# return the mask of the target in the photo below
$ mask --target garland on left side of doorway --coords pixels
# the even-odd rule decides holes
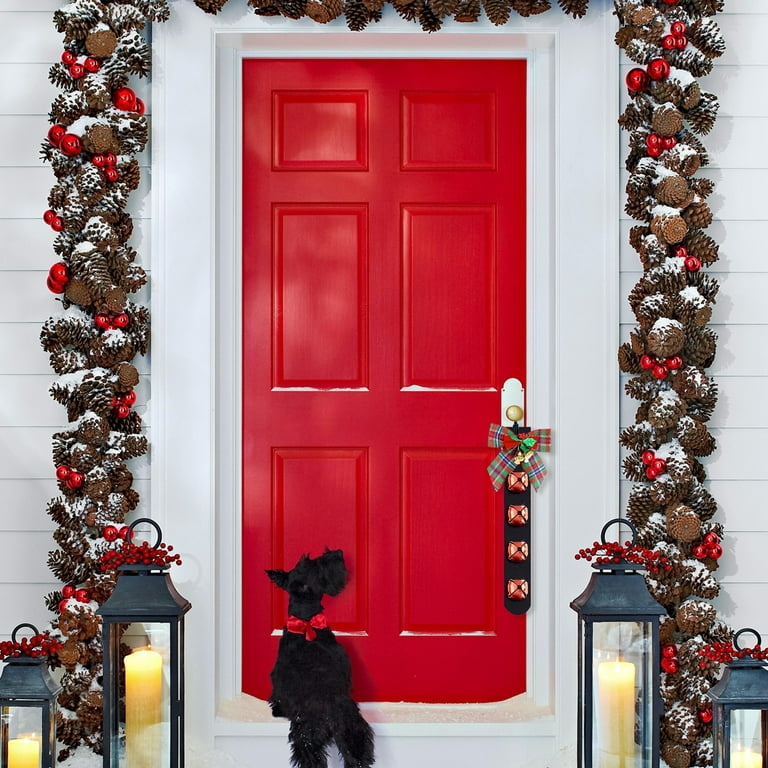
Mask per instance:
[[[49,79],[60,91],[51,105],[49,133],[41,152],[56,176],[43,220],[56,232],[53,247],[58,259],[49,272],[48,287],[61,301],[61,311],[45,322],[40,338],[57,376],[50,394],[67,409],[69,427],[53,435],[53,456],[60,494],[49,502],[48,513],[57,527],[54,536],[58,548],[49,554],[49,566],[63,585],[45,598],[50,610],[56,612],[51,633],[63,644],[53,663],[64,669],[57,728],[62,761],[81,743],[100,753],[102,744],[101,642],[96,608],[111,594],[112,577],[101,572],[98,558],[126,532],[125,518],[140,503],[127,462],[149,450],[141,419],[135,409],[140,374],[134,359],[148,350],[149,310],[131,298],[148,280],[129,241],[134,227],[127,204],[141,177],[138,158],[148,141],[148,124],[143,105],[131,86],[131,79],[150,75],[150,49],[143,33],[147,24],[169,19],[168,0],[73,0],[54,13],[54,24],[63,37],[62,60],[51,67]],[[721,10],[721,0],[616,0],[620,26],[617,42],[634,59],[646,61],[656,56],[658,38],[671,20],[684,18],[701,31],[693,40],[705,54],[662,52],[657,58],[673,58],[680,72],[703,66],[720,50],[717,30],[701,20]],[[526,17],[550,9],[551,1],[542,0],[389,0],[398,14],[432,32],[446,20],[477,22],[483,12],[493,24],[506,24],[512,11]],[[321,23],[343,16],[349,29],[358,30],[379,19],[386,0],[247,0],[258,15],[307,16]],[[657,109],[638,97],[622,119],[632,136],[633,185],[649,174],[637,154],[638,143],[649,131]],[[702,691],[712,673],[690,671],[685,691],[673,685],[665,686],[666,704],[674,724],[690,690]],[[673,768],[705,764],[706,747],[683,750]],[[631,215],[643,211],[650,187],[633,186]],[[642,243],[647,269],[664,257],[636,233],[632,244]],[[582,17],[589,0],[558,0],[563,11]],[[632,349],[621,352],[624,370],[634,374],[640,358]],[[194,0],[204,11],[215,13],[224,7],[226,0]],[[633,512],[657,521],[653,505],[636,505]],[[691,744],[701,744],[706,731],[682,733]],[[710,118],[701,109],[683,114],[688,121],[698,114],[705,129]],[[669,538],[669,533],[651,525],[642,534]],[[706,181],[688,183],[701,198],[707,190]],[[682,414],[667,414],[668,430],[674,430]],[[706,264],[713,261],[712,248],[702,250]],[[707,515],[714,511],[706,496],[701,494]],[[690,143],[704,159],[706,154],[692,138]],[[637,445],[636,431],[622,439]],[[654,303],[640,296],[639,303],[646,308]],[[673,181],[662,185],[674,194]]]

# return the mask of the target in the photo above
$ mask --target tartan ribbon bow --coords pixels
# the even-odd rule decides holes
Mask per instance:
[[[291,615],[287,618],[286,628],[289,632],[297,634],[304,634],[306,640],[311,641],[315,640],[317,635],[315,629],[324,629],[328,627],[326,617],[322,614],[317,614],[307,621]]]
[[[537,451],[548,452],[551,446],[551,429],[532,430],[516,434],[512,429],[491,423],[489,430],[488,446],[500,449],[497,455],[487,468],[495,490],[500,490],[508,473],[517,466],[521,466],[528,476],[532,486],[536,490],[543,480],[547,472],[546,468],[537,456]]]

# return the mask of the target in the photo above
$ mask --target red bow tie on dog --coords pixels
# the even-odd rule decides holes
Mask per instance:
[[[307,641],[311,641],[315,640],[317,636],[316,629],[323,629],[327,628],[327,620],[324,614],[317,614],[307,621],[293,616],[288,616],[286,627],[289,632],[297,634],[304,634]]]

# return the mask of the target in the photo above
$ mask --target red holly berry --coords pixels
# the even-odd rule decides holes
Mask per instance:
[[[63,481],[68,477],[71,471],[70,467],[64,465],[60,465],[56,467],[56,471],[55,473],[58,480]]]
[[[655,458],[655,452],[652,450],[646,450],[642,455],[642,462],[647,466],[651,465]]]
[[[70,598],[74,596],[76,591],[75,585],[67,584],[62,589],[62,594],[64,598]]]
[[[130,390],[124,394],[122,399],[124,403],[129,406],[133,406],[136,402],[137,398],[136,394],[134,390]]]
[[[83,485],[84,479],[84,474],[76,470],[72,470],[68,475],[65,480],[65,484],[71,489],[75,490],[79,488]]]
[[[669,77],[671,70],[669,63],[664,58],[657,58],[650,61],[647,66],[647,73],[651,80],[658,81],[664,80]]]
[[[654,146],[650,146],[646,149],[649,156],[654,158],[658,157],[663,153],[664,149],[662,145],[660,144]]]
[[[679,670],[679,664],[676,658],[665,658],[661,660],[661,665],[665,672],[669,674],[676,674]]]
[[[94,323],[100,330],[105,330],[111,327],[111,318],[105,313],[97,313],[94,317]]]
[[[660,146],[662,138],[658,134],[654,133],[649,133],[645,140],[646,145],[648,148]]]
[[[65,155],[70,157],[78,155],[82,150],[82,146],[80,137],[74,134],[67,133],[62,136],[59,144],[59,148]]]
[[[74,79],[79,79],[83,77],[85,73],[85,69],[83,65],[77,62],[73,62],[69,67],[70,76]]]
[[[676,247],[674,253],[675,257],[684,258],[688,257],[688,249],[684,246],[681,245]]]
[[[75,598],[78,602],[85,603],[90,602],[90,596],[88,590],[84,589],[78,589],[75,594]]]
[[[640,357],[639,361],[640,367],[646,370],[652,369],[656,364],[656,359],[649,355],[645,354]]]
[[[119,536],[119,532],[116,526],[108,525],[103,528],[102,534],[105,539],[110,542],[117,540]]]
[[[640,68],[633,68],[628,73],[625,80],[628,89],[632,92],[639,92],[644,90],[647,88],[649,81],[649,76],[647,72]]]
[[[117,328],[121,329],[127,327],[130,321],[130,319],[127,313],[122,312],[114,316],[112,320],[112,325]]]
[[[683,361],[681,357],[676,355],[668,358],[665,361],[666,366],[671,370],[677,370],[681,368],[683,364]]]
[[[687,27],[685,22],[677,20],[673,22],[670,26],[670,32],[675,36],[679,36],[684,35],[687,31]]]
[[[65,66],[69,66],[76,61],[77,57],[72,53],[70,51],[64,50],[61,56],[61,61]]]
[[[99,61],[92,57],[87,57],[83,63],[84,68],[87,72],[92,73],[99,71],[101,65]]]
[[[127,418],[130,414],[130,406],[123,404],[119,404],[115,409],[115,414],[118,418],[122,419]]]
[[[678,0],[662,0],[663,3],[670,6],[675,5],[680,1]]]
[[[57,262],[50,267],[49,272],[50,278],[55,282],[63,284],[67,283],[69,280],[69,268],[62,262]]]
[[[707,548],[707,555],[711,558],[716,560],[721,558],[723,554],[723,547],[719,544],[713,544]]]
[[[50,144],[58,148],[62,136],[66,134],[67,130],[62,124],[55,124],[48,130],[47,137]]]
[[[672,50],[676,48],[677,39],[675,35],[670,34],[664,36],[661,41],[662,47],[666,50]]]
[[[655,378],[660,379],[666,379],[668,372],[668,367],[664,364],[660,363],[655,365],[654,365],[652,373]]]
[[[118,109],[125,111],[135,111],[136,103],[136,96],[134,91],[127,87],[117,88],[113,93],[112,100],[114,106]]]
[[[104,177],[108,182],[112,183],[117,181],[119,177],[119,172],[115,167],[111,166],[104,169]]]
[[[702,262],[695,256],[689,256],[685,258],[684,264],[686,268],[689,272],[695,272],[699,270],[702,266]]]
[[[119,538],[123,540],[127,540],[129,536],[129,526],[125,525],[119,528],[118,532]]]
[[[667,467],[665,459],[661,458],[655,458],[651,464],[651,466],[655,471],[659,475],[665,472]]]

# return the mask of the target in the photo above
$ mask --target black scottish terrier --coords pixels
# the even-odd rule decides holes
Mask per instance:
[[[271,673],[272,691],[269,701],[273,716],[290,719],[289,742],[291,746],[291,764],[297,768],[327,768],[327,747],[334,741],[347,768],[369,768],[374,762],[374,739],[372,729],[360,713],[357,704],[351,697],[351,671],[349,658],[327,625],[321,601],[323,595],[337,596],[346,584],[348,575],[342,550],[326,550],[324,554],[313,559],[304,554],[291,571],[266,570],[268,577],[289,595],[288,610],[289,616],[280,641],[276,662]]]

